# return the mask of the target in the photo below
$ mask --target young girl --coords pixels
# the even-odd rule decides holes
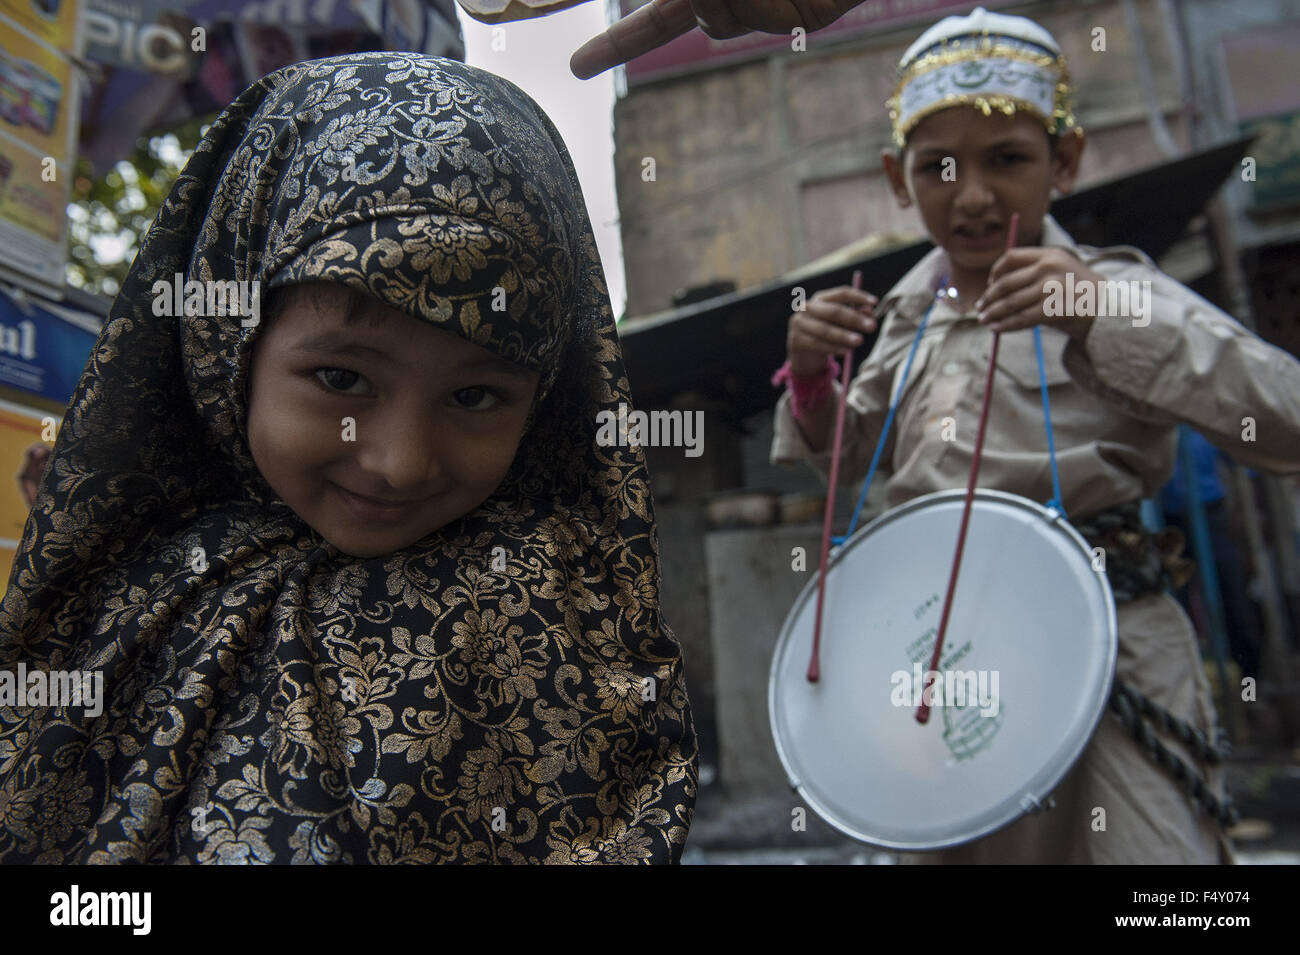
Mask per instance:
[[[916,206],[937,247],[881,300],[849,287],[821,291],[790,319],[788,345],[792,389],[778,404],[773,460],[808,460],[825,471],[838,392],[828,367],[830,355],[853,346],[883,318],[880,336],[850,387],[844,437],[845,470],[863,476],[895,392],[902,387],[896,420],[882,460],[891,472],[886,495],[891,506],[933,491],[964,487],[970,471],[994,329],[1002,332],[978,483],[1044,503],[1053,496],[1032,327],[1040,324],[1064,509],[1078,530],[1104,552],[1120,625],[1117,678],[1151,703],[1144,724],[1105,713],[1088,747],[1054,794],[1056,807],[961,848],[924,857],[926,861],[1011,862],[1214,863],[1231,858],[1219,824],[1231,818],[1211,748],[1216,721],[1191,624],[1170,595],[1159,549],[1139,521],[1137,501],[1158,491],[1172,473],[1178,420],[1191,424],[1242,462],[1271,471],[1300,471],[1300,365],[1161,272],[1135,248],[1082,248],[1047,214],[1052,190],[1071,190],[1085,140],[1070,111],[1068,75],[1056,41],[1033,21],[976,10],[968,16],[947,18],[925,33],[904,55],[892,111],[898,154],[885,153],[885,172],[901,206]],[[1113,279],[1142,291],[1125,315],[1054,314],[1045,306],[1053,288],[1090,286],[1095,291]],[[900,373],[922,317],[935,302],[905,386]],[[1017,247],[1005,250],[1012,214],[1021,222]],[[1015,553],[1007,553],[1005,574],[1020,575]],[[1191,775],[1178,781],[1168,757],[1176,758]]]
[[[0,862],[677,862],[696,799],[696,749],[678,645],[660,616],[654,519],[642,452],[596,445],[597,413],[630,400],[611,311],[581,192],[562,140],[541,110],[512,84],[459,63],[407,53],[373,53],[295,64],[247,89],[210,128],[145,239],[75,394],[29,520],[0,612],[0,665],[10,671],[97,671],[104,677],[102,716],[77,707],[0,707]],[[247,308],[211,308],[201,293],[219,286]]]

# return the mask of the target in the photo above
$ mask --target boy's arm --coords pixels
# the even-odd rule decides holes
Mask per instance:
[[[1136,417],[1191,425],[1239,462],[1272,473],[1300,473],[1300,362],[1283,350],[1267,344],[1235,320],[1158,270],[1139,264],[1115,266],[1114,262],[1097,261],[1090,266],[1113,280],[1151,282],[1148,314],[1093,318],[1085,343],[1069,341],[1062,360],[1077,383]]]
[[[915,326],[898,320],[892,308],[885,317],[880,333],[868,357],[852,379],[846,411],[840,469],[841,482],[848,484],[861,480],[865,475],[888,411],[892,382],[915,333]],[[772,464],[789,464],[804,460],[827,479],[830,470],[836,410],[842,390],[836,380],[832,393],[817,410],[829,414],[825,443],[815,452],[791,412],[791,397],[788,392],[781,397],[775,410],[774,435],[770,456]],[[882,456],[880,468],[887,470],[892,459],[896,432],[893,428]],[[923,369],[922,355],[913,362],[909,380],[915,381]]]

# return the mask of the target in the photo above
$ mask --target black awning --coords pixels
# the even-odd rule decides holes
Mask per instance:
[[[850,283],[854,269],[862,269],[866,288],[887,290],[934,246],[927,240],[790,280],[788,276],[761,286],[696,303],[619,329],[635,405],[644,408],[663,406],[676,394],[689,391],[726,404],[738,421],[773,405],[781,393],[770,385],[770,374],[784,362],[786,327],[791,305],[791,289],[797,284],[809,290]],[[1238,165],[1252,138],[1246,137],[1101,183],[1053,201],[1051,213],[1080,245],[1134,245],[1155,259],[1166,253]],[[873,336],[859,350],[854,362],[862,360],[875,341]]]

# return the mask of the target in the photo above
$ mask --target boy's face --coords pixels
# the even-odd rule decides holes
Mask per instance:
[[[1066,132],[1053,148],[1040,120],[1020,112],[1009,117],[996,112],[988,116],[973,107],[961,106],[941,110],[923,119],[912,131],[902,160],[887,151],[882,155],[885,171],[901,207],[916,204],[930,237],[946,250],[955,269],[967,274],[985,274],[1005,250],[1011,214],[1020,213],[1018,245],[1038,245],[1043,217],[1048,211],[1053,187],[1064,193],[1073,187],[1083,146],[1082,136]]]
[[[280,498],[329,542],[353,557],[377,557],[397,551],[470,512],[490,496],[512,465],[540,376],[498,357],[488,350],[337,285],[315,283],[285,291],[290,297],[254,346],[249,385],[248,441],[256,466]],[[358,313],[345,322],[350,307]]]

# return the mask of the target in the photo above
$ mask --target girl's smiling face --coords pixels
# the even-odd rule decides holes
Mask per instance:
[[[271,488],[305,521],[340,551],[358,557],[375,557],[398,551],[470,512],[489,497],[507,474],[521,440],[540,376],[448,331],[441,330],[337,284],[312,283],[283,290],[287,297],[254,346],[249,383],[248,442],[255,464]]]

